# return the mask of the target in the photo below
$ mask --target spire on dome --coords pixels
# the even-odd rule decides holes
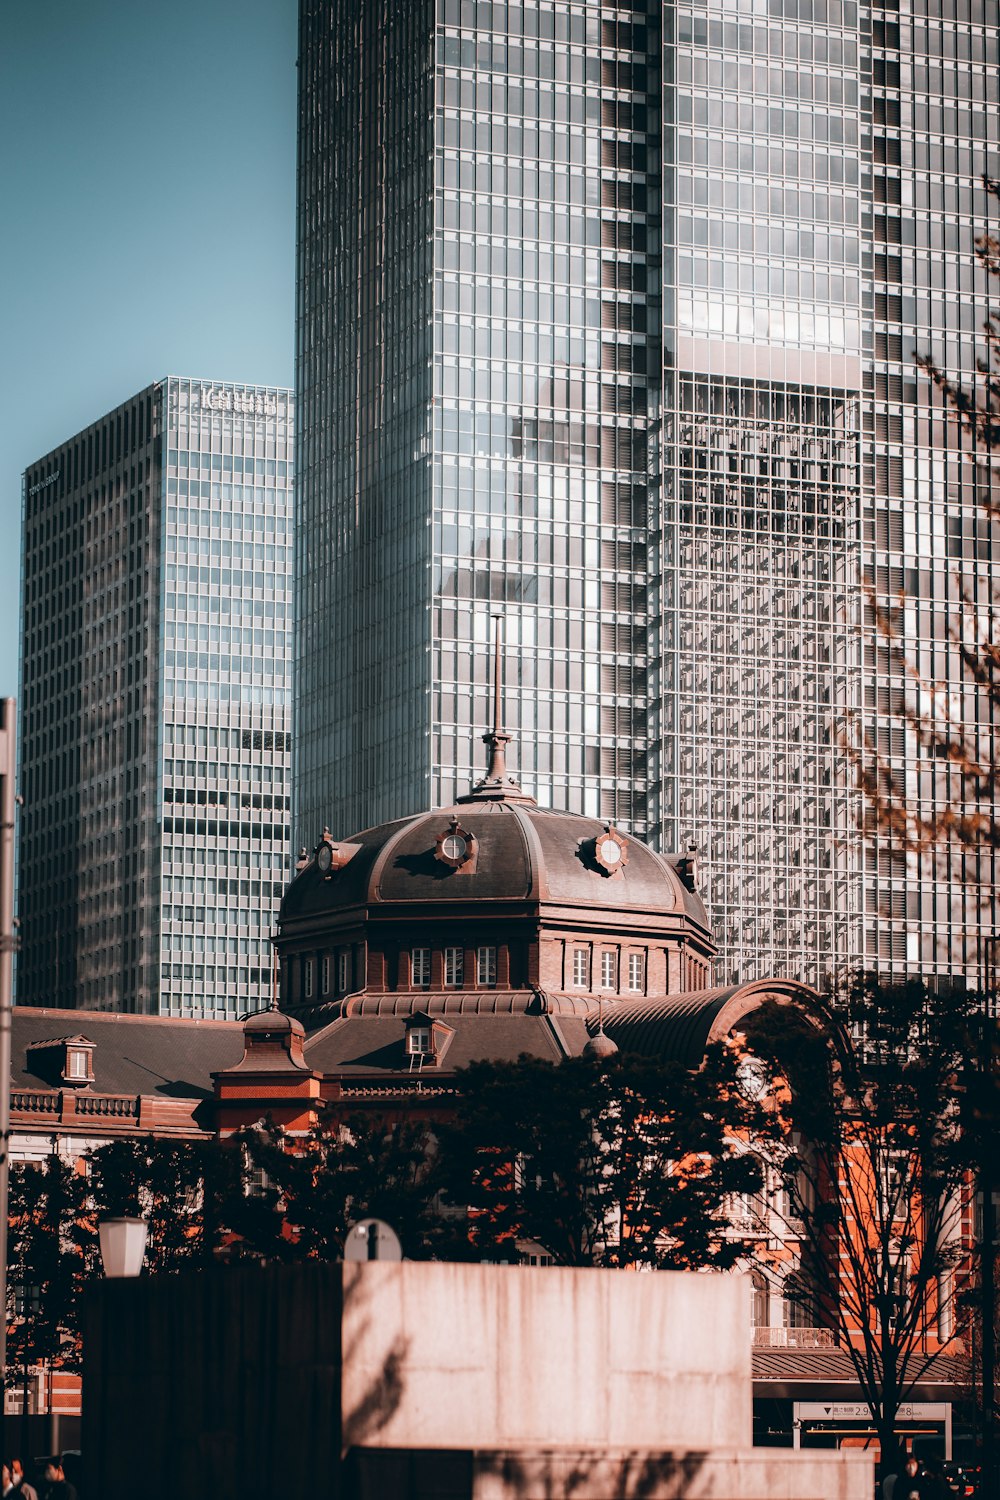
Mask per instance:
[[[489,751],[489,761],[485,776],[475,784],[470,795],[456,799],[460,803],[476,800],[507,800],[534,803],[535,799],[523,791],[515,777],[508,773],[505,756],[506,748],[513,737],[503,729],[503,677],[502,616],[496,615],[494,619],[495,626],[494,643],[493,726],[482,738]]]

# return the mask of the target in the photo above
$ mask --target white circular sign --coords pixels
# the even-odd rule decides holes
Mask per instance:
[[[373,1218],[366,1218],[350,1226],[345,1236],[344,1257],[345,1262],[384,1261],[400,1261],[402,1257],[400,1241],[394,1230],[386,1222]]]

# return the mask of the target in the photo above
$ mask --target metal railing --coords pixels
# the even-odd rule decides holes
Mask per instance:
[[[833,1331],[827,1328],[815,1327],[757,1327],[752,1330],[754,1348],[829,1349],[837,1347]]]

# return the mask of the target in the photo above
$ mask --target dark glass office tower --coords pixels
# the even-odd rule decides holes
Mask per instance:
[[[980,0],[948,0],[932,19],[832,0],[612,4],[439,2],[437,6],[302,0],[300,53],[297,836],[312,842],[325,822],[344,831],[451,797],[479,768],[490,611],[506,616],[509,704],[523,781],[544,801],[618,820],[666,847],[700,844],[707,898],[732,975],[785,970],[816,980],[833,965],[875,955],[884,966],[955,962],[923,929],[927,913],[949,911],[935,940],[956,934],[954,874],[929,885],[891,850],[863,845],[837,734],[858,713],[878,743],[907,755],[898,717],[901,676],[865,621],[867,585],[947,595],[948,557],[984,552],[967,471],[948,500],[930,473],[942,460],[910,353],[944,335],[953,369],[968,368],[976,313],[971,283],[973,177],[991,165],[989,97],[996,87],[996,28]],[[921,277],[941,290],[938,326],[922,319]],[[907,764],[908,783],[942,796],[941,773]]]
[[[171,378],[149,387],[32,465],[24,475],[20,822],[18,1003],[191,1016],[233,1016],[266,1003],[271,993],[270,929],[289,870],[289,812],[293,400],[286,390]]]

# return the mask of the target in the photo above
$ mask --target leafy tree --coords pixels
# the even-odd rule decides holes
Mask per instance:
[[[356,1114],[343,1121],[333,1112],[326,1112],[305,1135],[290,1144],[282,1131],[269,1122],[255,1131],[244,1132],[243,1141],[252,1169],[263,1174],[264,1191],[274,1194],[283,1226],[282,1259],[340,1259],[345,1237],[349,1224],[367,1216],[384,1219],[398,1232],[406,1258],[427,1258],[439,1227],[436,1192],[431,1176],[432,1138],[426,1125],[377,1112]],[[260,1242],[252,1227],[230,1214],[231,1226],[251,1249]]]
[[[898,1409],[927,1370],[936,1351],[935,1320],[960,1334],[969,1316],[962,1283],[968,1272],[958,1231],[980,1143],[963,1125],[970,1074],[968,1050],[969,1026],[979,1019],[974,999],[940,995],[915,982],[888,986],[866,974],[843,986],[825,1034],[788,1008],[765,1007],[747,1022],[747,1039],[755,1054],[771,1064],[773,1097],[780,1099],[784,1139],[771,1158],[783,1171],[790,1231],[801,1239],[804,1276],[800,1294],[818,1323],[831,1323],[851,1360],[888,1460],[896,1452],[895,1426]]]
[[[158,1140],[151,1136],[118,1139],[89,1153],[90,1222],[95,1226],[104,1217],[141,1216],[147,1223],[146,1266],[151,1273],[175,1269],[196,1259],[202,1248],[203,1218],[203,1195],[206,1147],[198,1142]]]
[[[739,1087],[736,1058],[728,1049],[714,1046],[696,1074],[679,1064],[616,1054],[599,1062],[588,1058],[568,1059],[556,1065],[526,1057],[513,1064],[475,1063],[459,1074],[457,1119],[442,1131],[439,1176],[448,1199],[469,1209],[469,1236],[481,1256],[504,1257],[523,1239],[541,1246],[557,1264],[660,1267],[733,1266],[747,1247],[728,1233],[728,1207],[733,1194],[756,1191],[761,1185],[761,1164],[742,1144],[768,1127],[766,1117]]]
[[[86,1223],[86,1178],[54,1153],[41,1164],[12,1163],[10,1175],[8,1234],[8,1348],[10,1365],[26,1367],[44,1361],[71,1370],[80,1369],[79,1305],[82,1288],[97,1267],[95,1243]]]

